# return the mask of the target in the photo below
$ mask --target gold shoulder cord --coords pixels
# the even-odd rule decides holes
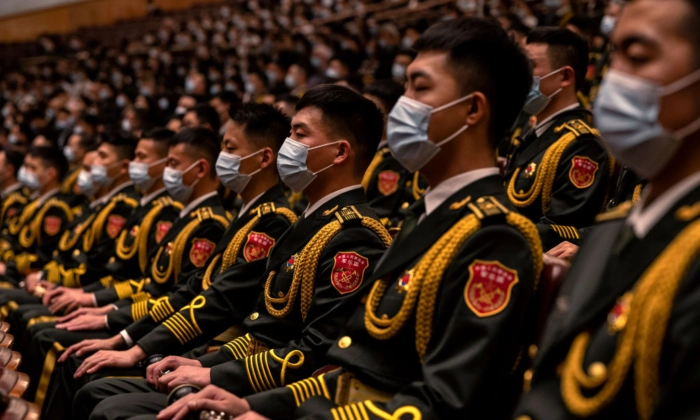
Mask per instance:
[[[296,222],[297,216],[289,208],[276,208],[273,203],[266,203],[251,211],[256,214],[249,222],[238,231],[223,253],[223,259],[220,270],[221,274],[234,263],[246,238],[263,216],[267,214],[274,214],[283,216],[292,224]],[[211,277],[215,267],[222,255],[216,255],[212,260],[208,266],[203,277],[202,286],[202,290],[207,290],[211,284]]]
[[[556,172],[562,155],[566,148],[580,136],[581,132],[567,123],[554,130],[559,131],[566,129],[570,131],[564,135],[551,146],[546,151],[536,175],[532,187],[526,192],[518,193],[515,188],[515,185],[521,170],[521,167],[516,169],[508,184],[507,193],[510,200],[517,208],[524,208],[533,204],[541,194],[542,200],[542,211],[546,212],[549,206],[553,184],[556,176]],[[598,132],[581,121],[577,121],[585,128],[593,134],[597,136]]]
[[[38,205],[38,200],[33,200],[29,205],[25,207],[20,216],[14,222],[10,224],[9,229],[10,234],[14,235],[18,235],[23,227],[28,223],[34,214]]]
[[[304,320],[312,303],[316,273],[320,254],[331,240],[341,231],[344,223],[348,220],[341,215],[347,208],[335,213],[338,219],[329,223],[319,230],[299,254],[295,262],[295,268],[291,286],[287,294],[279,297],[272,297],[271,292],[271,285],[276,272],[272,271],[266,280],[264,293],[266,308],[271,315],[278,318],[283,318],[289,315],[292,309],[300,288],[301,288],[301,313]],[[390,235],[381,223],[373,218],[362,216],[353,208],[352,209],[355,213],[355,219],[361,219],[361,225],[368,228],[377,234],[387,248],[392,240]],[[276,309],[274,305],[282,304],[286,305],[281,309]]]
[[[61,188],[61,192],[64,194],[70,194],[72,191],[74,185],[77,181],[78,178],[81,171],[82,170],[75,170],[74,172],[69,175],[68,176],[63,182]]]
[[[44,218],[49,209],[56,207],[60,208],[65,212],[69,222],[73,221],[73,215],[68,205],[61,201],[54,198],[45,203],[34,216],[33,220],[23,227],[20,233],[19,238],[20,245],[25,248],[29,248],[35,241],[39,244],[41,244],[41,232],[40,232]]]
[[[0,224],[2,224],[6,221],[4,220],[9,207],[16,203],[26,204],[26,199],[19,194],[12,194],[8,199],[3,202],[1,211],[0,212]]]
[[[373,286],[366,303],[365,326],[371,336],[379,340],[387,340],[395,336],[404,326],[416,307],[416,349],[422,362],[432,333],[432,325],[435,302],[441,281],[447,268],[452,262],[460,249],[467,239],[480,229],[483,213],[470,204],[474,213],[467,215],[458,222],[438,240],[418,262],[411,280],[411,285],[399,311],[392,319],[385,316],[376,316],[376,310],[391,280],[385,279],[377,280]],[[504,208],[506,213],[506,222],[517,229],[526,239],[533,256],[535,290],[543,265],[542,256],[542,246],[535,226],[525,217],[517,213],[509,212]]]
[[[425,189],[420,188],[420,172],[415,172],[414,174],[412,186],[412,193],[413,197],[415,200],[419,200],[424,194],[425,193]]]
[[[87,231],[83,237],[83,248],[85,252],[88,252],[96,242],[100,240],[105,222],[116,205],[121,202],[125,203],[133,209],[138,206],[138,201],[123,194],[119,194],[110,200],[110,201],[99,213],[92,224],[91,228]]]
[[[200,208],[190,216],[194,219],[188,223],[178,235],[173,243],[168,266],[164,272],[159,269],[158,263],[165,247],[161,245],[158,250],[152,266],[152,277],[157,283],[162,284],[166,282],[171,276],[176,280],[180,273],[182,266],[182,256],[192,233],[196,230],[203,220],[212,219],[221,224],[225,230],[230,222],[226,218],[212,213],[210,208]]]
[[[73,231],[69,230],[65,231],[62,236],[59,242],[59,250],[63,251],[67,251],[75,247],[76,244],[87,227],[88,228],[90,226],[96,215],[93,213],[84,221],[77,226]]]
[[[366,193],[368,189],[369,185],[376,170],[383,160],[384,156],[384,150],[380,148],[375,154],[370,164],[366,170],[363,177],[361,184]]]
[[[692,223],[681,232],[652,263],[635,285],[625,328],[620,334],[616,352],[603,375],[590,375],[582,370],[583,362],[590,338],[590,332],[580,333],[573,342],[563,366],[561,378],[561,392],[563,400],[570,411],[577,416],[586,417],[596,414],[613,400],[626,380],[633,363],[634,369],[633,377],[637,412],[643,420],[650,419],[659,389],[659,365],[666,329],[677,291],[687,272],[700,253],[700,220]],[[601,389],[590,397],[590,391],[603,385]]]

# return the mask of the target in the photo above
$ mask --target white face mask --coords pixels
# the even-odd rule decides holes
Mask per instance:
[[[101,165],[91,165],[91,175],[94,182],[99,185],[105,187],[110,186],[114,181],[115,177],[111,177],[108,175],[109,169],[110,169],[121,164],[123,161],[117,161],[112,164],[107,166]]]
[[[551,101],[554,96],[561,92],[561,88],[557,90],[549,96],[543,94],[540,89],[540,82],[545,79],[563,70],[565,68],[560,68],[541,77],[537,76],[533,76],[533,83],[523,108],[523,111],[529,115],[535,116],[541,113]]]
[[[316,178],[318,174],[333,166],[333,163],[316,172],[310,171],[307,166],[308,151],[332,145],[340,142],[330,143],[314,147],[310,147],[302,143],[296,141],[288,137],[278,153],[277,165],[280,176],[285,184],[295,192],[300,192],[306,189]]]
[[[388,116],[387,131],[387,139],[389,148],[393,156],[410,172],[416,172],[424,166],[440,151],[442,146],[455,138],[468,129],[468,125],[463,126],[450,136],[438,143],[432,142],[428,137],[428,131],[431,115],[470,99],[474,95],[470,94],[459,99],[437,108],[425,104],[405,96],[400,98]]]
[[[609,70],[602,83],[593,109],[595,121],[604,141],[614,156],[643,178],[650,179],[656,176],[668,163],[678,150],[684,138],[700,130],[700,117],[681,129],[671,132],[664,128],[658,120],[661,99],[686,88],[700,81],[700,70],[695,71],[670,84],[663,86],[651,81],[639,78],[614,70]]]
[[[188,186],[184,185],[183,178],[184,174],[189,171],[197,165],[200,161],[197,161],[183,171],[178,170],[167,167],[164,170],[163,177],[163,181],[168,192],[175,200],[185,204],[191,195],[194,187],[200,179],[197,179],[192,185]]]
[[[93,182],[91,172],[87,171],[83,169],[79,174],[77,181],[77,184],[82,194],[89,196],[93,196],[97,189],[95,184]]]
[[[167,156],[150,164],[130,161],[128,170],[130,178],[136,187],[142,192],[148,191],[153,185],[162,175],[155,177],[150,177],[149,172],[150,168],[158,165],[168,160]]]
[[[222,184],[235,193],[241,193],[246,187],[253,176],[262,170],[262,167],[249,174],[244,174],[240,173],[240,165],[242,161],[262,152],[264,149],[258,151],[244,157],[224,152],[220,152],[216,165],[217,174]]]

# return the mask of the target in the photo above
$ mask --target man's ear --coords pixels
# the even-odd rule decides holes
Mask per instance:
[[[204,159],[200,159],[197,164],[199,169],[197,173],[197,178],[199,179],[203,178],[208,177],[208,176],[210,172],[210,166],[208,161]]]
[[[131,162],[127,159],[123,159],[120,168],[120,175],[128,175],[129,162]]]
[[[561,84],[561,88],[567,87],[571,85],[575,85],[575,73],[572,67],[568,66],[566,66],[562,71],[563,78]]]
[[[273,164],[275,157],[275,155],[272,149],[268,147],[265,147],[260,154],[261,156],[261,160],[260,169],[264,169],[268,167]]]
[[[345,140],[340,140],[338,144],[338,150],[335,158],[333,163],[337,165],[347,160],[352,150],[352,147],[349,141]]]
[[[490,112],[490,109],[488,101],[486,97],[483,93],[479,92],[474,92],[472,97],[469,101],[471,106],[469,111],[465,119],[465,124],[470,126],[474,126],[484,121],[488,116]]]

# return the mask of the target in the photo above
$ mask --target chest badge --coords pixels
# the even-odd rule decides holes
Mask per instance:
[[[158,222],[156,228],[155,236],[156,242],[157,243],[159,244],[164,238],[171,228],[173,223],[169,222]]]
[[[598,163],[587,157],[575,156],[572,160],[569,176],[570,180],[575,187],[582,189],[590,187],[593,183],[595,179],[595,175],[599,167]]]
[[[525,177],[528,178],[532,177],[535,173],[537,166],[537,164],[533,162],[532,162],[525,168],[524,173],[523,171]]]
[[[297,259],[298,255],[299,254],[293,254],[287,262],[285,266],[285,271],[288,272],[294,270],[295,260]]]
[[[633,296],[633,292],[628,292],[618,299],[614,307],[609,313],[607,318],[608,330],[611,335],[618,333],[624,329],[628,320],[629,312]]]
[[[55,216],[47,216],[44,220],[44,230],[47,235],[53,236],[59,233],[61,228],[62,222],[62,218]]]
[[[200,268],[204,266],[208,258],[210,257],[214,250],[216,245],[215,243],[204,238],[195,238],[192,242],[189,257],[194,266]]]
[[[398,281],[396,288],[399,294],[402,294],[408,292],[410,286],[410,282],[412,277],[414,273],[414,269],[411,269],[406,272]]]
[[[110,215],[108,219],[108,223],[106,228],[106,232],[110,238],[115,239],[119,234],[123,228],[126,223],[126,219],[124,217],[117,215]]]
[[[517,271],[509,268],[496,261],[489,261],[475,260],[469,267],[469,279],[465,287],[464,296],[467,305],[477,317],[486,317],[496,315],[505,309],[509,302],[513,286],[519,282]]]
[[[247,241],[243,249],[243,255],[246,261],[249,262],[254,261],[268,257],[270,251],[275,244],[275,240],[266,234],[252,231],[248,236]]]

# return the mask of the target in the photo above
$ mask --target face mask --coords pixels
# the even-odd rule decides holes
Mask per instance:
[[[278,153],[277,165],[279,173],[283,182],[295,192],[300,192],[307,188],[316,178],[318,174],[333,166],[333,163],[322,169],[314,173],[307,168],[307,159],[309,151],[338,143],[336,142],[318,146],[312,148],[304,144],[289,138],[287,138]]]
[[[316,56],[312,56],[310,59],[310,61],[311,65],[315,68],[319,68],[320,67],[322,63],[320,58]]]
[[[251,94],[255,92],[255,86],[251,81],[250,83],[249,81],[245,83],[245,92]]]
[[[61,121],[56,121],[55,124],[56,129],[61,130],[67,128],[68,124],[68,122],[64,120],[59,120]]]
[[[77,180],[77,184],[82,194],[89,196],[93,196],[97,188],[93,182],[91,173],[85,170],[81,170]]]
[[[183,175],[196,166],[199,162],[199,160],[183,171],[178,170],[166,167],[163,174],[163,181],[168,192],[174,200],[184,203],[188,200],[192,193],[194,187],[199,180],[198,178],[192,185],[188,186],[184,185],[183,180]]]
[[[235,193],[240,193],[246,188],[252,177],[254,175],[262,170],[262,167],[249,174],[243,174],[239,172],[241,162],[263,151],[265,149],[261,149],[260,151],[247,155],[249,156],[242,157],[224,152],[220,152],[216,165],[217,174],[222,184]]]
[[[406,66],[403,65],[398,63],[394,63],[392,67],[392,77],[395,79],[400,80],[404,80],[405,78],[406,70]]]
[[[81,126],[76,126],[73,130],[73,134],[82,135],[84,132],[84,128]]]
[[[101,165],[92,165],[91,170],[91,175],[94,183],[104,187],[110,186],[116,177],[110,177],[108,174],[109,169],[122,163],[119,161],[107,166]]]
[[[563,89],[559,89],[549,96],[544,95],[540,90],[540,81],[564,69],[560,68],[541,77],[533,76],[533,82],[525,104],[522,110],[527,114],[535,116],[541,113],[551,101],[552,98]]]
[[[388,116],[387,131],[387,137],[388,145],[393,156],[410,172],[418,171],[426,164],[440,151],[442,146],[455,138],[467,129],[469,125],[465,125],[450,136],[438,143],[433,143],[428,137],[427,131],[429,126],[431,115],[467,100],[474,96],[470,94],[440,107],[435,108],[404,96],[400,98]]]
[[[296,87],[296,80],[294,76],[290,74],[289,74],[285,76],[285,85],[290,89],[292,89]]]
[[[184,116],[188,111],[184,106],[179,106],[177,107],[176,107],[175,111],[174,111],[176,115],[180,116]]]
[[[676,153],[683,139],[700,130],[700,117],[682,129],[672,132],[667,131],[658,121],[661,98],[670,95],[696,83],[700,80],[700,69],[670,84],[663,86],[653,82],[625,74],[611,69],[606,75],[599,91],[599,95],[594,105],[594,115],[596,123],[605,142],[612,153],[623,164],[628,166],[639,175],[646,179],[651,179],[659,173]]]
[[[64,147],[63,151],[64,155],[69,163],[73,163],[75,160],[75,154],[72,148],[68,147]]]
[[[8,142],[11,144],[17,144],[19,141],[19,139],[17,135],[13,133],[12,133],[8,135]]]
[[[130,132],[132,127],[131,126],[131,122],[127,119],[123,119],[121,123],[121,127],[123,131],[125,131]]]
[[[26,187],[33,191],[37,191],[40,187],[38,178],[36,174],[28,171],[23,165],[18,172],[18,178],[19,182],[23,184]]]
[[[160,109],[164,111],[168,109],[169,105],[169,100],[166,98],[160,98],[158,102],[158,105]]]
[[[612,16],[605,15],[602,19],[601,21],[600,28],[601,33],[606,36],[609,36],[612,32],[615,26],[616,20],[616,18]]]
[[[144,192],[149,190],[160,176],[152,177],[149,174],[149,169],[168,160],[164,158],[150,164],[130,161],[128,170],[129,176],[133,183],[140,191]]]
[[[544,5],[548,8],[553,9],[557,9],[562,6],[562,1],[560,0],[544,0]]]
[[[126,99],[122,96],[118,96],[116,99],[116,103],[117,107],[122,108],[126,106]]]
[[[326,76],[329,78],[333,79],[337,79],[339,78],[339,74],[337,70],[333,68],[328,68],[326,71]]]

